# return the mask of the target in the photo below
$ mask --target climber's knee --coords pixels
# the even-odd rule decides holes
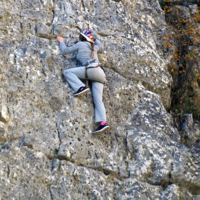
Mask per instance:
[[[69,74],[70,70],[71,69],[66,69],[68,70],[64,70],[62,73],[63,76],[67,76]]]

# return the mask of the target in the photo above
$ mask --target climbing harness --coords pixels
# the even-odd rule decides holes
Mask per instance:
[[[85,67],[85,78],[88,79],[88,77],[87,70],[91,68],[96,68],[101,66],[98,65],[96,66]]]
[[[94,58],[93,60],[87,61],[82,64],[82,66],[87,66],[95,62],[96,60]]]

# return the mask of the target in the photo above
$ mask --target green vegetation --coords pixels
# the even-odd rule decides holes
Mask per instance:
[[[59,155],[58,154],[59,149],[55,149],[54,152],[55,155]]]
[[[173,115],[180,118],[187,113],[192,113],[194,117],[200,119],[200,101],[197,95],[192,87],[192,82],[197,81],[200,86],[200,73],[199,69],[200,63],[197,50],[200,46],[200,31],[198,28],[198,24],[200,21],[200,16],[198,7],[194,7],[191,9],[185,6],[178,6],[173,4],[171,0],[164,0],[159,2],[162,8],[166,19],[167,25],[170,31],[162,38],[165,42],[164,46],[166,50],[172,50],[174,53],[174,61],[169,68],[171,74],[173,78],[173,85],[171,93],[171,105],[170,110]]]

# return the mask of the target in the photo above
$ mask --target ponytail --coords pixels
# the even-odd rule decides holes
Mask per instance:
[[[94,59],[94,43],[90,43],[91,45],[92,50],[90,54],[90,57]]]
[[[79,40],[83,42],[89,42],[91,44],[91,48],[92,50],[90,54],[90,57],[94,59],[94,43],[88,41],[87,38],[80,34],[79,36]]]

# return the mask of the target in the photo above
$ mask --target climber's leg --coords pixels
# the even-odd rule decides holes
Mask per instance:
[[[63,72],[64,77],[65,77],[68,82],[76,92],[75,95],[76,95],[90,91],[89,90],[89,88],[85,87],[85,84],[79,79],[85,79],[85,67],[79,67],[75,68],[71,68],[64,71]]]

